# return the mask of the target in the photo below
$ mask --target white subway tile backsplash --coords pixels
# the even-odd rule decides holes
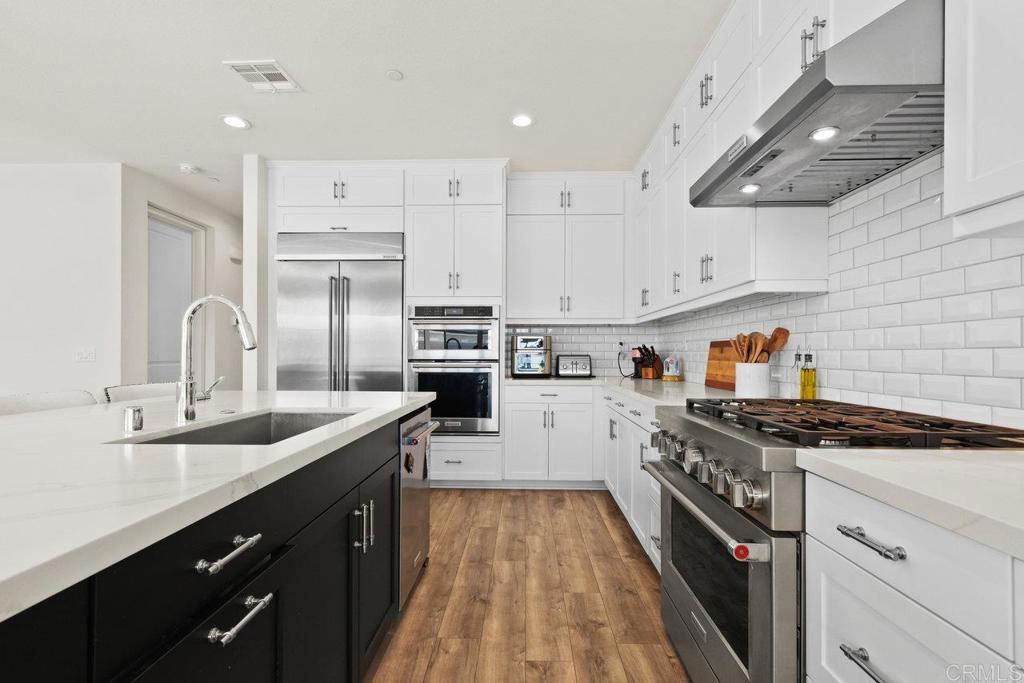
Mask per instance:
[[[866,328],[869,326],[869,311],[866,309],[856,309],[848,311],[841,312],[841,324],[843,329],[852,330]]]
[[[880,197],[891,190],[898,188],[901,185],[902,179],[899,173],[891,175],[884,179],[874,182],[867,188],[868,192],[868,197],[872,199]]]
[[[950,374],[985,376],[991,376],[993,368],[993,352],[989,349],[947,349],[942,352],[942,363],[943,371]]]
[[[884,205],[882,196],[878,196],[859,205],[853,209],[853,221],[855,225],[861,225],[882,216]]]
[[[965,289],[965,278],[963,269],[956,269],[921,276],[921,296],[926,298],[946,296],[963,293]]]
[[[992,408],[986,406],[982,406],[963,403],[957,403],[943,402],[942,416],[962,420],[986,423],[991,423],[992,419]]]
[[[952,219],[948,218],[928,225],[921,228],[921,243],[922,249],[924,249],[947,244],[955,240]]]
[[[959,376],[933,375],[920,375],[919,389],[921,397],[930,399],[946,401],[964,401],[964,378]]]
[[[914,374],[908,374],[892,372],[884,374],[884,393],[902,396],[917,397],[920,392],[920,386],[921,376]]]
[[[978,292],[974,293],[947,297],[941,300],[942,304],[942,321],[972,320],[991,317],[991,292]]]
[[[1018,429],[1024,429],[1024,410],[1023,410],[996,407],[992,409],[992,424]]]
[[[854,290],[854,305],[858,307],[880,306],[885,301],[884,294],[884,285],[881,284],[862,287]]]
[[[943,370],[943,351],[937,350],[905,350],[903,353],[903,371],[924,374],[930,374],[941,373]]]
[[[886,303],[895,303],[913,301],[920,299],[920,278],[910,278],[897,281],[884,283],[884,295]]]
[[[944,183],[943,169],[939,169],[921,177],[921,197],[923,198],[941,194],[943,191],[943,181]]]
[[[915,229],[906,231],[888,238],[884,239],[884,252],[885,258],[893,258],[920,251],[920,231]]]
[[[841,353],[841,364],[844,369],[857,370],[868,370],[870,366],[869,363],[869,353],[865,350],[843,350]]]
[[[894,258],[869,265],[869,281],[874,282],[885,282],[900,279],[903,275],[903,271],[901,259]]]
[[[884,372],[899,372],[902,368],[902,353],[897,350],[869,350],[869,366],[873,371]]]
[[[871,329],[856,330],[854,334],[854,347],[860,349],[879,349],[884,347],[884,330],[875,328]]]
[[[1024,348],[1013,348],[1011,349],[998,349],[994,350],[994,375],[1004,377],[1024,377]]]
[[[905,207],[915,203],[920,200],[920,184],[918,180],[912,180],[905,183],[898,188],[886,193],[884,197],[885,201],[884,212],[888,213],[899,210]]]
[[[852,268],[854,264],[853,253],[852,249],[848,249],[830,255],[828,260],[829,264],[829,269],[831,273],[838,273],[847,269]]]
[[[912,325],[935,323],[941,321],[941,300],[935,299],[926,299],[928,300],[915,301],[903,303],[901,309],[901,315],[903,324]]]
[[[828,222],[828,235],[836,235],[853,227],[853,211],[845,211],[831,216]]]
[[[847,270],[842,272],[840,281],[842,289],[850,289],[864,286],[869,283],[869,271],[867,266],[862,266]]]
[[[937,196],[925,199],[922,201],[902,209],[901,214],[902,229],[907,230],[934,222],[938,220],[942,217],[942,211],[941,198]]]
[[[1012,256],[1024,254],[1024,238],[993,238],[991,241],[991,251],[993,259],[999,259]]]
[[[868,242],[868,243],[854,249],[854,266],[860,266],[877,263],[887,256],[882,242]]]
[[[840,324],[841,314],[837,312],[832,313],[821,313],[817,314],[816,329],[819,331],[831,331],[840,329]]]
[[[1002,318],[989,320],[973,321],[965,323],[965,332],[966,346],[987,348],[1002,347],[1020,347],[1022,342],[1021,331],[1021,320],[1017,318]]]
[[[879,393],[883,391],[884,385],[884,374],[880,372],[859,371],[854,373],[854,389],[867,392]]]
[[[853,389],[854,374],[853,371],[847,370],[829,370],[828,382],[831,387],[837,389]]]
[[[943,269],[947,269],[987,261],[991,258],[991,252],[990,239],[966,239],[943,245],[942,250]]]
[[[842,211],[846,211],[855,207],[867,201],[868,199],[868,195],[866,190],[861,190],[847,195],[840,200],[840,206]]]
[[[900,319],[901,305],[897,304],[891,304],[893,305],[877,306],[869,310],[869,324],[873,327],[883,327],[899,325]]]
[[[921,347],[929,349],[956,348],[964,347],[965,342],[965,336],[964,323],[944,323],[921,326]]]
[[[992,406],[999,406],[1013,408],[1021,408],[1021,380],[1004,378],[988,377],[966,377],[965,382],[965,400],[970,403],[977,403]]]
[[[879,241],[887,237],[897,234],[902,230],[901,213],[896,212],[871,221],[868,226],[868,237],[872,242]]]
[[[903,256],[901,261],[903,276],[910,277],[929,273],[933,273],[941,269],[941,249],[936,247],[931,249],[920,251]]]
[[[1018,287],[1015,288],[992,291],[992,313],[994,317],[1024,316],[1024,287]]]
[[[852,349],[854,341],[854,333],[851,331],[837,331],[828,333],[828,345],[830,349]]]
[[[841,242],[841,248],[845,250],[867,243],[867,225],[859,225],[859,226],[843,232],[840,236]]]
[[[916,349],[921,347],[921,328],[916,326],[907,326],[905,327],[890,327],[885,330],[885,347],[889,349]]]
[[[965,285],[968,292],[1018,286],[1022,282],[1021,258],[1011,258],[968,266],[965,270]]]
[[[942,158],[941,154],[935,154],[925,159],[912,165],[901,171],[901,181],[906,182],[914,180],[934,171],[941,168],[942,164]]]
[[[925,399],[906,397],[902,401],[902,409],[909,412],[917,413],[927,415],[941,415],[942,406],[940,401]]]

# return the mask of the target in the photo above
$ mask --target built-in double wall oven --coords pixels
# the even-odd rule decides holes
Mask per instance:
[[[436,433],[499,433],[499,389],[501,374],[500,357],[501,343],[498,306],[409,306],[409,363],[408,384],[411,391],[436,392],[437,398],[432,405],[433,418],[441,425]]]

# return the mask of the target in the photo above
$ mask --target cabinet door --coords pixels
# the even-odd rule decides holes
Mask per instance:
[[[439,166],[411,167],[405,170],[405,205],[449,205],[453,203],[455,194],[453,173],[451,167],[447,165]]]
[[[549,421],[548,404],[538,404],[524,403],[518,404],[508,403],[506,409],[507,438],[504,469],[506,479],[515,480],[546,480],[548,476],[548,427]]]
[[[289,584],[303,578],[295,575],[289,562],[290,551],[285,551],[229,598],[206,620],[171,647],[132,680],[148,683],[177,683],[181,681],[218,681],[244,683],[277,683],[283,662],[283,615],[288,606]],[[227,633],[234,631],[227,643],[222,643]]]
[[[549,409],[549,441],[548,478],[552,480],[568,480],[589,481],[593,479],[593,404],[550,404]]]
[[[356,488],[318,517],[295,537],[293,550],[294,574],[299,579],[288,583],[283,628],[287,635],[283,678],[288,681],[327,679],[341,681],[354,678],[351,674],[355,662],[352,656],[352,617],[354,610],[356,567],[360,550],[354,543],[361,542],[361,518],[353,514],[359,507],[359,492]]]
[[[710,125],[699,132],[687,152],[685,160],[685,182],[687,197],[684,203],[684,247],[683,252],[686,263],[683,273],[684,295],[687,300],[697,298],[708,293],[705,278],[705,268],[703,259],[712,251],[714,214],[719,208],[694,208],[689,201],[689,189],[707,168],[713,158],[713,145]]]
[[[602,422],[603,428],[598,430],[595,436],[603,447],[604,459],[604,479],[606,487],[613,498],[617,500],[618,479],[617,458],[617,446],[616,439],[619,428],[618,423],[619,416],[609,407],[603,407],[602,412]]]
[[[455,293],[459,296],[502,296],[502,249],[503,215],[500,205],[477,205],[473,206],[457,206],[454,210],[454,223]]]
[[[508,195],[507,202],[509,215],[540,215],[561,214],[565,213],[565,179],[563,175],[512,177],[507,181]]]
[[[506,317],[560,318],[564,315],[565,217],[560,216],[509,216],[507,228],[507,271]]]
[[[713,123],[715,139],[715,160],[724,155],[727,151],[747,130],[755,120],[756,114],[755,92],[752,86],[752,72],[747,72],[737,83],[721,103],[713,116]]]
[[[662,242],[655,245],[655,249],[661,253],[660,262],[660,271],[663,282],[662,289],[666,294],[665,298],[666,304],[674,304],[683,300],[684,282],[683,272],[686,265],[684,251],[685,210],[688,200],[689,189],[685,181],[685,160],[672,170],[664,185],[665,205],[665,224]]]
[[[406,263],[407,293],[411,296],[454,296],[454,208],[449,206],[406,207]]]
[[[642,547],[647,547],[649,541],[650,499],[650,475],[641,469],[642,462],[649,454],[649,436],[648,432],[630,423],[630,441],[631,449],[626,459],[627,469],[629,473],[630,489],[630,502],[628,519]]]
[[[665,139],[661,136],[655,135],[654,140],[652,141],[647,154],[648,160],[648,167],[650,171],[648,182],[652,189],[659,187],[663,181],[667,162],[666,157]]]
[[[707,50],[711,57],[709,72],[711,76],[705,97],[709,99],[712,110],[723,104],[725,98],[750,64],[753,41],[752,34],[752,4],[748,1],[733,3],[722,21],[716,34]]]
[[[683,89],[683,105],[685,118],[689,136],[691,140],[707,119],[711,109],[711,103],[705,104],[704,95],[704,80],[710,69],[710,57],[704,56],[696,63],[690,76]]]
[[[634,285],[630,308],[634,310],[637,315],[642,315],[649,312],[648,301],[651,283],[650,262],[651,227],[651,214],[650,201],[641,207],[637,215],[634,227],[633,238]]]
[[[570,216],[565,219],[566,243],[565,285],[567,318],[621,318],[623,314],[623,271],[624,267],[623,216]]]
[[[813,19],[821,10],[821,0],[757,0],[757,8],[760,46],[753,68],[756,93],[755,119],[763,114],[801,74],[804,56],[810,62],[812,46],[801,39],[802,32],[811,32]]]
[[[632,468],[635,464],[636,445],[634,432],[637,428],[629,421],[620,415],[616,426],[616,462],[618,491],[616,499],[623,514],[628,521],[632,502]]]
[[[819,49],[825,50],[849,36],[900,4],[904,0],[859,0],[852,2],[845,0],[823,0],[822,17],[827,22],[819,36]]]
[[[277,206],[317,206],[324,207],[340,205],[340,178],[338,169],[333,167],[303,167],[299,168],[285,167],[271,171],[276,179],[275,197]]]
[[[668,301],[670,290],[665,286],[669,283],[668,272],[668,257],[663,248],[667,240],[666,190],[664,181],[659,186],[655,188],[652,194],[649,206],[649,234],[647,238],[647,254],[648,286],[650,290],[647,298],[648,304],[645,310],[649,312],[663,308]]]
[[[565,210],[567,214],[622,214],[624,210],[624,178],[620,176],[589,175],[585,174],[574,174],[567,177],[565,186],[566,192]]]
[[[356,612],[356,651],[358,659],[358,679],[362,677],[397,613],[398,595],[398,560],[399,458],[396,456],[363,482],[359,488],[360,507],[367,518],[368,532],[366,541],[358,554],[358,602]]]
[[[4,681],[91,681],[89,663],[92,649],[91,632],[91,581],[85,580],[19,613],[0,622],[0,660],[3,664]]]
[[[351,167],[341,169],[340,205],[345,206],[404,206],[404,178],[403,171],[399,169],[386,169]]]
[[[455,187],[454,198],[456,204],[501,204],[503,199],[504,175],[502,168],[489,165],[462,164],[455,167],[454,172]]]
[[[687,91],[683,91],[673,103],[664,122],[660,133],[664,140],[663,145],[666,157],[666,169],[670,170],[679,157],[687,142],[687,129],[685,117],[685,107],[684,103],[691,94]]]
[[[1007,75],[1024,72],[1024,52],[1020,48],[1018,27],[1024,24],[1024,2],[987,2],[983,0],[962,0],[945,4],[945,144],[943,209],[947,215],[960,213],[1024,193],[1024,138],[1011,133],[1019,127],[1019,113],[1024,107],[1024,88],[1007,85]]]

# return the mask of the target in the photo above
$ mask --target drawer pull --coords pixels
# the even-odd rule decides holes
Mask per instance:
[[[260,600],[251,595],[246,597],[243,604],[249,610],[234,627],[227,631],[223,631],[216,627],[211,628],[207,634],[207,640],[211,643],[218,643],[223,646],[230,644],[247,624],[269,605],[273,598],[273,593],[269,593]]]
[[[839,645],[842,653],[859,667],[870,679],[876,683],[887,683],[887,681],[876,672],[874,670],[869,663],[869,656],[867,650],[863,648],[859,648],[855,649],[843,643]]]
[[[632,409],[628,411],[631,414],[638,417],[642,414],[639,410]]]
[[[460,459],[447,459],[443,461],[447,464],[463,464],[463,461]]]
[[[892,561],[898,561],[907,559],[907,554],[904,548],[900,546],[889,548],[878,542],[867,537],[864,529],[860,526],[851,528],[840,524],[836,528],[839,533],[858,542],[874,551],[882,557]]]
[[[258,533],[248,538],[246,538],[241,535],[236,535],[232,540],[235,549],[225,556],[218,560],[212,562],[202,559],[195,562],[194,568],[198,574],[214,575],[218,573],[229,563],[243,553],[256,545],[262,539],[262,534]]]
[[[658,550],[662,550],[662,541],[660,536],[654,535],[652,534],[650,537],[652,541]]]
[[[603,396],[604,400],[611,401],[613,397],[609,395]]]
[[[556,393],[541,393],[538,395],[545,397],[556,397],[559,395]]]
[[[616,406],[621,408],[624,407],[625,404],[621,402],[616,402],[615,404]]]

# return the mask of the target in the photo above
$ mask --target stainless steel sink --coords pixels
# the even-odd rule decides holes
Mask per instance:
[[[273,444],[356,414],[354,413],[280,412],[273,411],[218,424],[183,431],[166,436],[137,442],[142,444],[265,445]]]

